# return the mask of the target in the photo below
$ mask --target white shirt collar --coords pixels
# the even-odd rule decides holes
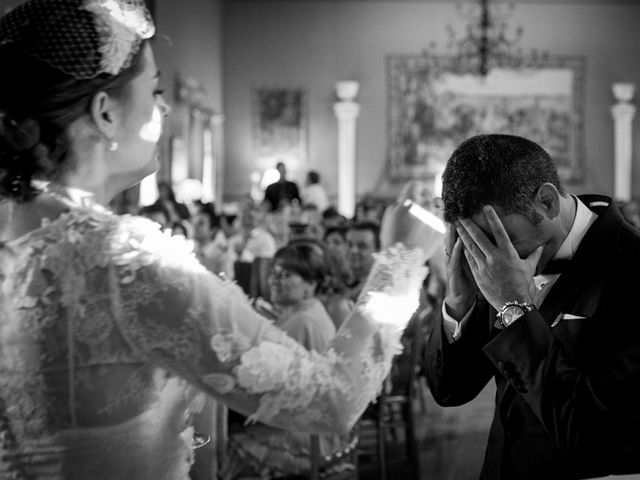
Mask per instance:
[[[576,204],[576,212],[573,224],[568,234],[553,259],[571,259],[578,248],[583,238],[592,224],[597,219],[597,215],[586,206],[579,198],[572,196]]]
[[[572,196],[576,204],[576,212],[572,226],[569,232],[554,257],[554,259],[571,259],[577,250],[582,240],[593,222],[597,219],[597,215],[586,206],[579,198]],[[558,274],[540,274],[533,277],[534,282],[537,294],[537,306],[544,300],[544,292],[549,291],[546,287],[552,285],[560,275]],[[544,289],[542,296],[539,293]]]

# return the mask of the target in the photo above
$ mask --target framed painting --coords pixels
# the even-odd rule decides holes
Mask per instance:
[[[564,56],[548,57],[541,67],[521,70],[494,69],[484,78],[468,74],[457,73],[451,56],[430,57],[423,55],[392,55],[387,57],[388,93],[388,156],[391,178],[401,180],[416,178],[432,178],[442,171],[447,160],[456,147],[467,138],[482,133],[504,133],[526,137],[540,144],[553,157],[562,179],[569,182],[579,181],[582,176],[585,61],[583,57]]]
[[[254,147],[256,158],[260,164],[271,167],[278,161],[283,161],[289,165],[301,165],[307,161],[307,100],[305,90],[300,88],[268,88],[263,87],[254,89],[252,97],[252,108]]]

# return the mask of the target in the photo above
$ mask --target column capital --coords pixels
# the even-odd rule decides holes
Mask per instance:
[[[635,106],[627,103],[619,103],[612,106],[611,109],[612,114],[615,119],[631,119],[635,116],[636,108]]]
[[[338,102],[333,105],[335,116],[340,120],[354,120],[358,117],[360,109],[360,105],[355,102]]]

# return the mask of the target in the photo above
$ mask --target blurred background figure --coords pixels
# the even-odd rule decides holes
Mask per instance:
[[[352,223],[373,223],[379,225],[382,219],[382,215],[386,206],[386,202],[369,198],[364,198],[356,204],[354,215],[352,219]]]
[[[323,242],[325,246],[340,265],[343,272],[343,276],[345,285],[350,285],[354,281],[348,257],[348,246],[346,238],[347,227],[330,227],[325,232]]]
[[[272,258],[277,249],[275,240],[273,236],[266,227],[266,213],[263,206],[256,204],[251,201],[247,201],[242,207],[240,214],[238,231],[229,239],[230,245],[236,255],[238,260],[244,262],[251,262],[257,258]]]
[[[160,181],[158,184],[158,198],[154,204],[155,205],[162,205],[166,210],[169,216],[169,221],[173,223],[181,222],[190,219],[190,213],[188,207],[184,204],[177,201],[173,188],[171,186],[168,182]]]
[[[399,198],[411,198],[415,202],[433,213],[437,213],[434,210],[434,197],[431,189],[425,181],[415,179],[407,182],[403,187],[399,196]]]
[[[329,206],[330,202],[324,186],[320,182],[320,174],[316,171],[312,170],[307,173],[305,186],[302,191],[302,201],[303,205],[315,205],[320,213],[324,212]]]
[[[322,224],[325,230],[333,228],[346,228],[349,222],[345,216],[339,213],[337,209],[332,205],[322,212]]]
[[[265,192],[265,202],[269,207],[270,212],[282,208],[284,204],[291,204],[295,201],[299,204],[301,200],[297,183],[287,180],[287,173],[285,164],[282,162],[277,162],[276,167],[280,176],[277,181],[267,186]]]
[[[306,227],[306,232],[307,236],[315,239],[322,240],[324,233],[324,228],[322,222],[322,209],[321,211],[315,203],[303,204],[301,215],[301,221]]]
[[[239,215],[239,230],[229,240],[230,251],[235,255],[234,270],[234,278],[236,282],[249,297],[255,298],[259,296],[269,299],[268,273],[272,258],[277,250],[276,240],[267,228],[267,219],[266,204],[256,204],[248,199],[241,208]]]
[[[274,320],[274,324],[309,350],[323,352],[336,333],[335,325],[317,295],[324,286],[330,274],[321,245],[298,241],[278,250],[274,257],[268,280],[271,293],[271,304],[258,299],[254,304],[257,311]],[[249,425],[231,424],[228,455],[220,479],[227,480],[253,478],[268,479],[294,475],[306,475],[310,469],[310,435],[303,433],[292,433],[259,424]],[[329,457],[346,446],[348,440],[340,436],[320,436],[320,458]]]
[[[205,203],[200,206],[200,210],[193,216],[193,238],[195,246],[195,253],[200,262],[210,271],[216,274],[222,274],[230,279],[234,278],[234,266],[235,255],[228,245],[227,239],[220,225],[220,216],[216,214],[213,204],[209,203]]]
[[[347,249],[347,257],[351,271],[353,275],[353,280],[348,291],[348,296],[351,300],[356,301],[362,289],[373,264],[374,260],[373,254],[380,250],[380,233],[378,225],[372,222],[362,222],[353,224],[349,227],[346,233]]]
[[[149,219],[159,224],[164,232],[166,230],[171,229],[170,215],[166,207],[162,204],[154,203],[154,204],[142,207],[139,209],[138,214],[139,215]]]

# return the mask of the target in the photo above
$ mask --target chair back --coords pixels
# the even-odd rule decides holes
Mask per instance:
[[[267,301],[270,299],[270,293],[268,283],[269,270],[272,262],[272,258],[263,258],[257,257],[252,262],[236,261],[234,264],[234,277],[236,282],[250,298],[254,298],[261,297]]]

